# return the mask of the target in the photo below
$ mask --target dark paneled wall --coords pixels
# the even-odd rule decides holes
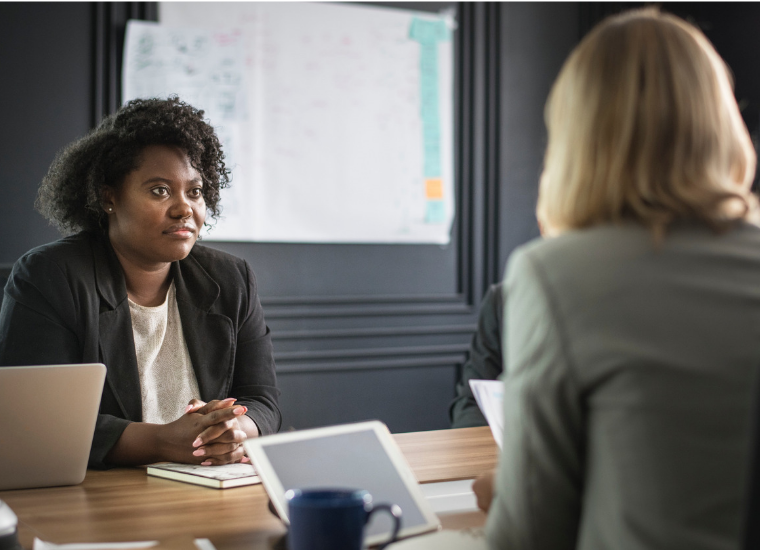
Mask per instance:
[[[587,32],[604,17],[632,9],[655,6],[665,12],[672,13],[688,21],[701,29],[727,64],[734,77],[735,95],[744,120],[754,143],[756,151],[760,150],[760,74],[757,70],[760,59],[760,50],[757,46],[758,42],[757,23],[760,19],[760,4],[755,2],[584,2],[579,4],[581,36]],[[754,183],[755,192],[760,188],[760,172],[756,172]]]
[[[501,81],[498,121],[500,175],[499,184],[498,231],[493,233],[499,238],[498,247],[497,278],[501,278],[506,261],[513,249],[540,234],[534,214],[546,140],[546,131],[543,121],[544,106],[553,82],[566,58],[579,39],[579,5],[574,3],[545,3],[529,4],[518,2],[501,3],[500,50],[499,77]]]
[[[92,63],[92,43],[91,6],[84,3],[0,3],[0,108],[3,114],[0,129],[0,217],[3,227],[0,242],[0,264],[11,263],[30,248],[57,239],[58,233],[33,210],[38,185],[58,150],[72,140],[88,131],[93,98],[91,91]]]
[[[208,243],[247,259],[257,273],[266,315],[273,333],[284,415],[284,427],[304,427],[379,417],[395,432],[447,427],[447,407],[475,325],[478,304],[487,284],[498,281],[510,250],[538,234],[533,212],[545,138],[541,111],[552,80],[580,34],[577,3],[462,3],[457,6],[456,59],[456,131],[457,215],[450,245],[325,245],[246,243]],[[138,3],[88,4],[0,4],[0,61],[4,75],[29,82],[24,92],[0,86],[1,103],[13,119],[12,134],[3,136],[0,184],[6,198],[1,207],[14,211],[8,238],[0,240],[0,263],[14,261],[23,251],[57,237],[32,208],[36,186],[56,151],[117,105],[119,62],[124,21],[128,16],[151,17],[153,8]],[[446,4],[395,5],[436,10]],[[35,110],[64,112],[66,116],[41,116]],[[17,55],[15,63],[6,67],[9,55]]]

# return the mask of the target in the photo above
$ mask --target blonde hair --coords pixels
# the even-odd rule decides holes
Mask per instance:
[[[545,110],[548,138],[537,208],[539,222],[549,234],[633,218],[661,236],[671,221],[681,218],[700,219],[719,231],[738,219],[755,219],[758,209],[757,201],[750,191],[757,157],[733,95],[730,72],[705,36],[693,26],[676,17],[650,8],[608,18],[589,33],[566,61],[552,89]]]

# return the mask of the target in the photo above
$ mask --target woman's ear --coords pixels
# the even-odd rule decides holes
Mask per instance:
[[[107,215],[113,213],[114,209],[114,190],[109,187],[105,187],[102,192],[101,197],[101,206]]]

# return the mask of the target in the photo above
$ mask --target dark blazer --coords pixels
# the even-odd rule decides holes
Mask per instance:
[[[6,287],[0,317],[0,366],[100,362],[108,368],[89,460],[90,467],[108,467],[103,460],[130,422],[142,420],[140,386],[126,287],[122,269],[108,239],[84,231],[32,250],[17,261]],[[245,406],[262,434],[276,433],[281,423],[271,338],[257,294],[255,277],[247,262],[225,253],[196,244],[187,258],[173,264],[171,268],[183,331],[202,399],[206,401],[234,397]],[[63,388],[61,410],[65,412],[65,392]]]
[[[468,359],[463,366],[462,377],[456,387],[456,396],[448,409],[452,428],[487,426],[487,422],[476,401],[469,384],[469,379],[497,379],[503,371],[503,361],[502,340],[504,300],[503,295],[503,284],[499,283],[490,286],[481,303],[477,330],[472,337]]]

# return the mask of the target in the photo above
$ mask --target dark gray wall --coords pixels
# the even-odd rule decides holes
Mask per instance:
[[[757,150],[760,146],[760,73],[757,69],[760,64],[760,52],[757,25],[760,20],[760,5],[756,2],[725,2],[717,4],[712,2],[704,3],[689,3],[682,5],[677,2],[667,2],[662,5],[664,9],[689,20],[700,27],[730,68],[735,78],[735,95],[744,119]],[[756,172],[754,186],[756,193],[760,184],[760,178]]]
[[[554,80],[566,58],[579,39],[579,11],[576,3],[530,3],[508,2],[501,5],[501,60],[500,67],[501,89],[501,106],[499,132],[500,139],[499,154],[501,163],[499,208],[498,259],[499,278],[503,277],[503,269],[510,254],[514,248],[540,235],[534,213],[546,139],[546,131],[543,121],[544,105]]]
[[[0,264],[11,263],[30,248],[56,239],[59,235],[33,208],[37,187],[58,150],[65,144],[89,131],[91,107],[92,27],[90,19],[91,6],[84,3],[0,3],[0,103],[3,113],[0,129],[0,217],[3,221],[3,237],[0,241]]]
[[[543,104],[554,76],[578,37],[578,5],[574,3],[458,3],[459,28],[456,34],[456,129],[457,217],[450,246],[393,245],[330,245],[231,243],[211,244],[249,260],[258,275],[262,300],[274,338],[285,429],[377,418],[385,421],[394,432],[448,427],[447,410],[477,316],[477,306],[487,284],[499,280],[509,251],[538,234],[533,211],[544,143]],[[6,82],[23,82],[24,89],[0,86],[0,100],[12,122],[3,136],[0,187],[8,234],[0,242],[0,263],[12,262],[27,249],[57,237],[31,206],[38,183],[57,150],[85,132],[99,116],[117,106],[119,44],[126,13],[148,13],[136,4],[0,4],[0,63]],[[400,5],[406,7],[437,9],[443,5]]]

